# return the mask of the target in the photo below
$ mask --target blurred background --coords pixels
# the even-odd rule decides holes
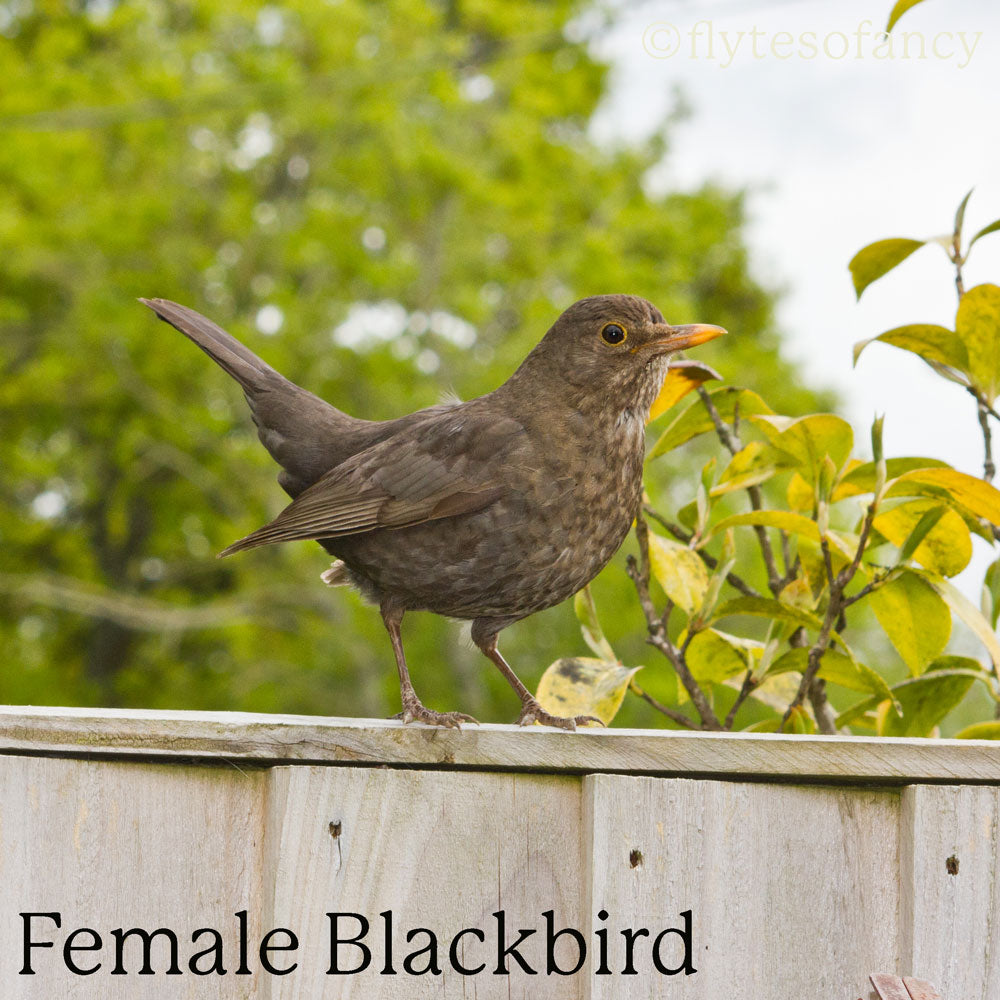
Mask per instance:
[[[846,406],[866,424],[874,407],[921,406],[919,390],[887,399],[886,378],[860,398],[825,358],[849,360],[852,341],[926,315],[858,318],[845,265],[854,250],[877,237],[945,231],[967,186],[985,179],[980,211],[1000,215],[996,141],[977,131],[967,145],[916,155],[956,114],[956,104],[905,82],[912,63],[732,61],[649,50],[647,25],[668,21],[686,30],[705,15],[780,28],[789,17],[843,20],[843,4],[610,4],[476,0],[278,3],[7,0],[0,1],[0,469],[0,702],[105,705],[387,716],[400,707],[390,647],[376,610],[318,580],[329,561],[318,545],[303,542],[216,562],[214,553],[276,514],[286,501],[236,385],[193,346],[134,301],[139,296],[171,297],[208,314],[293,380],[359,417],[389,418],[438,401],[445,392],[474,397],[505,379],[565,305],[584,295],[623,290],[652,299],[671,321],[720,323],[734,334],[697,352],[729,381],[757,389],[782,413]],[[507,684],[452,624],[428,615],[408,615],[403,634],[416,688],[427,705],[510,722],[518,710]],[[586,653],[570,605],[536,615],[503,633],[503,651],[531,688],[552,659]],[[594,585],[607,634],[627,664],[655,663],[619,554]],[[880,126],[836,130],[827,119],[865,119],[894,71],[897,90],[923,109],[890,145],[908,171],[882,156],[866,169],[864,155]],[[703,455],[694,448],[651,466],[650,493],[665,506],[691,499]],[[974,65],[947,67],[963,89],[996,50],[988,24]],[[619,725],[661,725],[661,717],[635,699],[617,716]],[[899,438],[890,453],[935,451]],[[946,184],[936,173],[939,154],[956,168]],[[886,3],[862,5],[881,28]],[[975,443],[972,412],[961,417]]]

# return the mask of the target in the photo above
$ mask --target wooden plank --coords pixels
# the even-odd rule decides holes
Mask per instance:
[[[925,980],[917,979],[913,977],[903,976],[903,983],[908,993],[911,1000],[942,1000],[941,995],[937,990],[933,984]]]
[[[870,980],[880,1000],[912,1000],[902,978],[898,976],[889,974],[871,974]]]
[[[904,920],[901,929],[901,967],[933,982],[945,998],[960,1000],[995,1000],[1000,994],[1000,789],[916,786],[903,790],[901,818],[901,878]]]
[[[916,782],[1000,784],[1000,742],[700,733],[657,730],[592,730],[570,734],[543,728],[489,725],[464,727],[461,731],[402,725],[393,721],[240,714],[98,709],[41,708],[0,706],[0,753],[117,756],[186,761],[192,758],[273,763],[332,763],[573,773],[627,773],[660,776],[711,776],[750,780],[804,780],[837,783],[907,784]]]
[[[206,925],[220,930],[229,959],[236,953],[237,911],[248,910],[248,933],[259,940],[261,845],[264,775],[195,767],[8,757],[0,763],[0,995],[18,1000],[93,1000],[162,1000],[166,996],[197,1000],[248,1000],[253,994],[255,976],[198,977],[187,971],[187,962],[198,948],[191,945],[191,933]],[[178,933],[181,966],[188,974],[165,976],[170,952],[162,937],[153,941],[153,976],[137,975],[142,963],[141,942],[134,937],[124,942],[125,975],[110,975],[115,959],[112,929],[136,927],[151,931],[164,926]],[[102,962],[102,968],[92,976],[73,975],[63,963],[62,944],[71,931],[85,926],[98,931],[105,945],[101,951],[72,953],[80,969]],[[34,976],[20,976],[24,929],[20,912],[58,912],[62,928],[42,917],[32,921],[33,938],[57,942],[54,948],[32,950]],[[95,939],[83,934],[74,943],[91,944]]]
[[[871,968],[897,966],[898,797],[894,792],[597,775],[583,779],[585,850],[594,872],[587,910],[594,930],[601,925],[596,915],[602,908],[613,915],[617,926],[655,928],[682,926],[681,913],[692,913],[692,962],[698,973],[668,977],[648,971],[636,976],[593,977],[588,1000],[676,996],[691,1000],[773,1000],[779,997],[845,997],[853,984],[863,982]],[[681,967],[680,936],[674,935],[666,969]],[[625,941],[615,936],[611,966],[622,969]]]
[[[330,1000],[406,998],[512,997],[580,998],[581,978],[545,975],[542,911],[553,908],[556,927],[582,928],[583,878],[579,783],[577,779],[528,775],[466,774],[370,769],[286,767],[273,770],[268,795],[265,883],[275,887],[265,920],[269,926],[301,927],[300,967],[292,975],[271,981],[268,1000]],[[358,975],[330,975],[330,912],[360,913],[371,922],[372,966]],[[496,922],[494,912],[504,910],[509,944],[517,937],[514,928],[542,928],[518,950],[539,974],[531,977],[510,959],[511,976],[496,976]],[[406,930],[421,926],[437,934],[442,975],[407,976],[402,966],[407,954],[429,943],[425,934],[406,945]],[[470,969],[486,962],[483,973],[465,978],[450,966],[449,945],[455,934],[467,927],[484,929],[488,939],[483,945],[470,936],[462,940],[459,961]],[[394,922],[393,975],[384,975],[383,921],[379,914],[391,910]],[[342,945],[341,969],[361,961],[357,946]],[[353,937],[360,925],[354,919],[343,918],[343,937]],[[571,955],[558,942],[557,957],[571,967]],[[414,967],[424,968],[426,955]]]

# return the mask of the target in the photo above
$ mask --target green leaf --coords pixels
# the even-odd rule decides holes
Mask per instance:
[[[537,699],[545,710],[557,716],[568,717],[579,715],[592,715],[609,725],[619,710],[630,682],[640,667],[624,667],[620,663],[588,658],[571,657],[557,660],[548,667],[540,680],[536,694]]]
[[[723,683],[727,678],[746,672],[753,649],[760,648],[761,644],[738,638],[714,629],[707,629],[695,635],[689,643],[686,655],[687,664],[694,678],[701,684]]]
[[[1000,393],[1000,286],[986,283],[971,288],[962,297],[956,317],[956,331],[966,346],[969,361],[968,371],[974,385],[978,387],[992,404]]]
[[[874,461],[858,465],[842,477],[831,498],[833,502],[855,495],[860,495],[874,492],[877,484],[877,465]],[[908,472],[918,469],[941,467],[950,468],[947,463],[936,459],[917,457],[894,458],[886,461],[887,478],[890,482]]]
[[[875,242],[861,249],[852,259],[849,264],[856,295],[859,299],[866,288],[904,261],[910,255],[925,244],[925,241],[901,238],[893,238]]]
[[[789,511],[771,510],[749,511],[724,518],[712,527],[706,538],[711,538],[733,527],[749,525],[758,525],[780,529],[792,534],[801,535],[819,542],[820,536],[818,527],[812,519]]]
[[[822,540],[817,523],[808,517],[788,511],[768,510],[761,510],[732,515],[721,520],[706,534],[706,541],[735,526],[754,525],[776,528],[811,540],[818,543]],[[849,559],[853,558],[856,547],[856,540],[852,545],[853,537],[841,532],[829,531],[826,536],[831,546]]]
[[[1000,558],[989,565],[985,574],[982,595],[981,608],[984,616],[989,623],[992,629],[996,629],[998,618],[1000,618]]]
[[[853,691],[879,696],[880,700],[892,698],[892,693],[887,683],[876,671],[838,651],[830,649],[823,654],[818,676],[828,682]],[[808,667],[808,649],[792,649],[775,661],[768,670],[768,674],[794,671],[802,674]]]
[[[904,572],[872,592],[868,599],[877,619],[912,674],[919,675],[944,649],[951,635],[952,619],[947,604],[928,582],[913,572]]]
[[[651,450],[647,458],[652,459],[672,450],[699,435],[714,430],[714,424],[699,398],[694,401],[671,422]],[[737,408],[741,417],[753,414],[768,414],[774,412],[758,394],[750,390],[729,386],[714,389],[709,394],[722,419],[730,423]]]
[[[986,648],[995,669],[1000,670],[1000,641],[987,620],[965,595],[946,579],[930,571],[912,570],[925,580],[945,602],[955,615],[959,617],[980,640]]]
[[[990,721],[977,723],[967,726],[955,734],[954,738],[959,739],[971,739],[1000,740],[1000,721]]]
[[[888,704],[884,703],[878,714],[878,736],[896,736],[927,737],[947,714],[963,700],[980,673],[977,662],[966,657],[949,656],[937,659],[922,676],[895,686],[893,692],[902,709],[902,716],[888,710]]]
[[[932,675],[936,679],[949,678],[963,678],[968,680],[970,685],[978,681],[988,684],[990,679],[978,662],[970,658],[949,656],[938,659],[931,665],[927,673],[917,678],[909,678],[892,686],[890,690],[898,701],[892,702],[876,696],[861,701],[852,706],[839,715],[835,721],[837,727],[860,724],[868,725],[862,718],[873,709],[880,709],[879,718],[877,722],[879,731],[885,726],[885,717],[895,704],[903,708],[903,700],[908,689],[916,684],[918,693],[920,683]],[[908,698],[912,712],[914,699]]]
[[[727,467],[722,473],[719,483],[710,491],[712,496],[718,496],[765,482],[782,469],[790,467],[796,464],[794,457],[763,442],[754,441],[747,444],[735,454]]]
[[[873,528],[900,550],[900,560],[905,561],[911,557],[925,567],[950,577],[962,571],[968,564],[972,555],[971,534],[964,520],[956,513],[935,500],[920,499],[906,502],[880,512],[873,521]]]
[[[933,361],[963,371],[967,370],[969,363],[968,352],[962,339],[954,332],[942,326],[931,324],[912,324],[891,329],[875,337],[857,342],[853,349],[853,358],[855,366],[860,355],[869,344],[879,342],[906,350],[917,355],[927,362]]]
[[[721,380],[722,376],[712,368],[702,362],[694,360],[681,360],[671,362],[658,395],[651,408],[648,421],[652,422],[673,406],[686,395],[707,381],[714,380]]]
[[[983,228],[972,237],[966,252],[966,257],[974,244],[981,238],[994,232],[1000,230],[1000,219],[998,219]]]
[[[574,610],[581,627],[584,640],[593,652],[602,660],[614,662],[618,662],[618,658],[604,634],[599,621],[593,595],[589,584],[575,595],[574,602]]]
[[[669,599],[690,616],[700,608],[707,592],[709,581],[708,571],[699,556],[684,545],[651,532],[648,537],[650,565],[653,575]]]
[[[768,415],[754,415],[748,419],[764,432],[774,447],[794,457],[802,467],[806,477],[814,484],[818,483],[827,455],[838,469],[847,461],[853,446],[853,430],[848,422],[834,414],[813,414],[798,418],[792,418]]]
[[[904,473],[898,477],[893,485],[892,494],[899,495],[899,490],[905,490],[905,483],[915,483],[933,487],[941,491],[941,495],[952,499],[977,516],[982,517],[994,524],[1000,525],[1000,491],[984,481],[946,466],[935,468],[923,468]]]
[[[953,242],[956,247],[960,246],[965,214],[968,202],[974,192],[974,188],[969,190],[960,203],[956,211],[954,226],[954,238]]]
[[[715,618],[719,619],[735,615],[746,615],[762,617],[785,622],[797,626],[804,626],[815,630],[822,627],[822,623],[818,616],[800,608],[783,604],[777,600],[770,598],[742,596],[728,601],[718,609]]]
[[[886,29],[886,33],[890,32],[901,17],[909,10],[924,0],[897,0],[890,13]]]

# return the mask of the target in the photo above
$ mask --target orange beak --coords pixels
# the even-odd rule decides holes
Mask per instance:
[[[707,342],[727,333],[725,329],[716,325],[704,324],[694,324],[675,326],[671,326],[664,324],[658,324],[653,327],[654,337],[648,342],[648,346],[656,347],[669,352],[684,350]]]

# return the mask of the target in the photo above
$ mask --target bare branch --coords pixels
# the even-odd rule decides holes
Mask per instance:
[[[752,667],[747,670],[740,690],[723,723],[723,729],[727,731],[731,730],[737,714],[740,708],[749,696],[758,685],[753,676],[753,669]]]
[[[657,611],[649,590],[649,564],[648,529],[640,511],[636,519],[636,536],[639,544],[640,558],[638,564],[632,555],[627,560],[627,571],[635,586],[646,621],[649,635],[647,641],[656,648],[670,661],[696,709],[704,729],[720,730],[721,726],[704,693],[690,672],[683,654],[669,639],[665,621]]]
[[[680,712],[665,706],[633,681],[630,688],[633,692],[649,704],[656,710],[680,725],[689,729],[698,730],[699,726],[687,716]]]

